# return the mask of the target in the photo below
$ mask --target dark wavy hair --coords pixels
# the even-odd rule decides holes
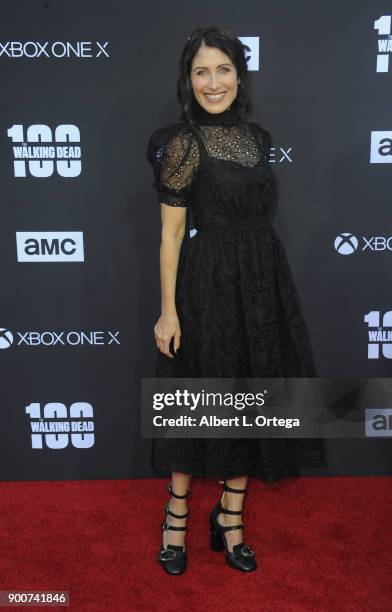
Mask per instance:
[[[245,46],[226,26],[210,26],[195,29],[189,36],[182,53],[179,64],[179,72],[177,80],[177,96],[182,108],[181,120],[193,124],[195,120],[193,109],[194,97],[190,74],[193,59],[202,44],[219,49],[229,57],[237,69],[237,77],[241,80],[238,84],[237,96],[231,106],[237,110],[240,121],[245,121],[251,109],[247,63],[245,57]]]

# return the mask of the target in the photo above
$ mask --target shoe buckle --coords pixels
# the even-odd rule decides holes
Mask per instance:
[[[254,557],[255,555],[255,554],[252,548],[248,545],[244,545],[241,549],[241,555],[242,555],[246,557]]]
[[[176,551],[171,549],[165,549],[167,550],[162,550],[160,553],[160,557],[159,557],[161,561],[167,561],[174,560],[176,557]]]

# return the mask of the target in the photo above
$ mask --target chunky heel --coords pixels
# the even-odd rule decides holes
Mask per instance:
[[[220,552],[224,550],[225,546],[223,542],[221,537],[216,533],[215,532],[211,532],[210,537],[210,545],[211,549],[215,552]]]
[[[213,525],[211,525],[211,520],[210,523],[210,545],[211,549],[215,552],[220,552],[224,550],[225,549],[225,545],[222,538],[221,534],[218,533],[215,529]]]

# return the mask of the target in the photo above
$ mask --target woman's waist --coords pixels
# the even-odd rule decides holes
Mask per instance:
[[[227,231],[248,230],[260,231],[265,230],[271,230],[272,226],[271,220],[269,215],[256,215],[258,216],[233,219],[226,219],[218,220],[215,222],[206,222],[206,223],[195,221],[193,227],[198,232],[216,232]]]

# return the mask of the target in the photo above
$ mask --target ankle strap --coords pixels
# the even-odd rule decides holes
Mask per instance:
[[[225,532],[238,529],[242,529],[244,526],[243,524],[239,524],[239,525],[230,526],[226,526],[222,527],[220,525],[220,530],[223,532]]]
[[[166,522],[164,522],[163,524],[162,522],[162,527],[163,531],[171,530],[176,531],[185,531],[187,530],[187,526],[181,527],[171,525]]]
[[[185,495],[179,495],[173,492],[172,485],[172,483],[169,483],[168,488],[169,493],[176,498],[180,499],[184,499],[190,497],[191,493],[191,491],[189,488],[188,491]]]
[[[232,488],[228,485],[227,484],[225,480],[224,483],[223,490],[228,492],[237,493],[245,493],[246,491],[246,489],[236,489]]]
[[[181,515],[177,514],[170,510],[169,505],[170,502],[168,502],[166,506],[166,512],[176,518],[181,519],[185,518],[188,516],[189,512],[185,512],[187,513]]]

